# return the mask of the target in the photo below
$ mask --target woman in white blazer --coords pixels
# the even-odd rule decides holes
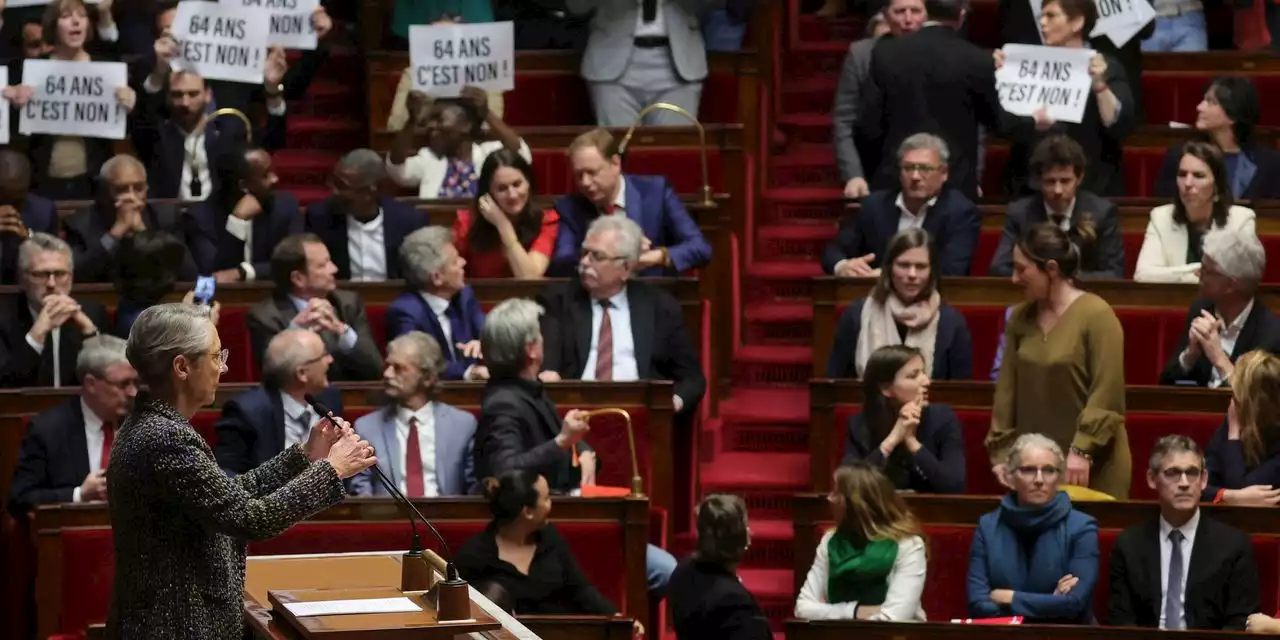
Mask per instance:
[[[1226,167],[1221,150],[1211,142],[1195,140],[1186,143],[1183,147],[1176,178],[1178,192],[1173,203],[1152,209],[1133,279],[1142,282],[1198,283],[1202,240],[1210,227],[1246,231],[1255,234],[1256,214],[1252,209],[1233,205]]]
[[[816,550],[814,562],[797,599],[795,617],[812,620],[866,620],[900,622],[926,621],[920,604],[926,576],[927,555],[919,524],[887,476],[865,461],[856,461],[835,471],[833,491],[829,497],[837,527],[824,535]]]

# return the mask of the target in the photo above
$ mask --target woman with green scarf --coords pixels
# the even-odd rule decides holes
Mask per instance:
[[[866,462],[856,461],[835,471],[833,491],[828,497],[837,527],[823,536],[816,550],[814,562],[798,597],[795,612],[796,617],[810,620],[849,619],[901,622],[925,621],[925,614],[920,604],[925,582],[927,556],[919,524],[886,476]]]

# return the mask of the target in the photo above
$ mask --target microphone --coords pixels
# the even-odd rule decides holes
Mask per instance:
[[[376,463],[372,468],[376,477],[398,503],[406,507],[410,513],[409,521],[412,532],[412,549],[404,555],[402,563],[402,591],[423,590],[429,581],[428,575],[420,570],[426,566],[415,517],[427,526],[445,552],[446,578],[440,585],[437,608],[437,619],[443,621],[466,620],[471,618],[468,583],[462,579],[458,570],[452,559],[452,553],[446,541],[436,528],[390,480]],[[337,415],[312,394],[305,394],[304,399],[319,414],[336,426]]]

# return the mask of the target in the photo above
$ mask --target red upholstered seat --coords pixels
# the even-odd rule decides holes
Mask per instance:
[[[82,634],[92,624],[105,622],[109,608],[112,583],[114,576],[114,553],[111,530],[104,528],[68,528],[61,531],[60,538],[63,561],[62,588],[62,616],[59,628],[63,633]]]
[[[1144,73],[1142,78],[1143,100],[1146,122],[1155,125],[1164,125],[1172,121],[1190,124],[1194,122],[1196,105],[1201,101],[1205,87],[1214,76],[1223,74],[1212,72],[1162,71]],[[1280,75],[1253,73],[1247,75],[1256,86],[1262,104],[1272,104],[1280,95]],[[1259,123],[1263,126],[1275,126],[1280,124],[1280,116],[1264,109]]]
[[[977,305],[958,308],[964,316],[970,332],[973,349],[973,379],[983,380],[988,379],[1004,328],[1004,314],[1007,308],[1000,306]]]
[[[374,341],[379,347],[380,351],[385,354],[387,339],[386,314],[387,309],[386,305],[366,305],[366,314],[370,327],[371,334]]]
[[[1126,146],[1124,150],[1123,163],[1123,179],[1125,187],[1125,195],[1135,197],[1150,197],[1153,193],[1153,187],[1162,165],[1164,155],[1166,151],[1166,147],[1142,147]]]
[[[677,193],[700,193],[702,186],[701,156],[698,148],[655,148],[636,146],[628,151],[625,166],[629,173],[662,175],[668,179]],[[535,149],[533,166],[538,182],[538,189],[544,193],[571,193],[577,189],[566,153],[560,149]],[[724,190],[723,161],[718,149],[708,149],[708,179],[714,190],[720,191]]]
[[[220,309],[218,328],[223,347],[231,352],[227,363],[228,371],[221,379],[227,383],[256,381],[257,371],[253,362],[250,338],[246,322],[248,307],[225,306]]]
[[[970,266],[970,275],[976,277],[984,277],[990,275],[989,270],[993,259],[998,249],[1003,233],[1003,229],[993,229],[984,227],[981,231]]]
[[[1214,432],[1222,423],[1226,416],[1213,414],[1163,413],[1145,413],[1131,412],[1126,415],[1126,429],[1132,456],[1133,471],[1130,499],[1157,499],[1155,492],[1149,488],[1146,482],[1147,459],[1157,440],[1166,435],[1185,435],[1196,441],[1202,449],[1206,448]]]
[[[1145,231],[1141,232],[1122,232],[1122,243],[1124,251],[1125,263],[1125,279],[1132,279],[1136,269],[1136,265],[1145,237]]]
[[[217,446],[218,440],[215,424],[221,413],[215,410],[204,410],[198,412],[191,418],[190,422],[194,429],[201,435],[211,448]]]

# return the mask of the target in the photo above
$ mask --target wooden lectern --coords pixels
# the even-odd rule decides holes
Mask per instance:
[[[346,640],[415,638],[420,639],[465,637],[474,638],[537,638],[478,593],[471,591],[471,621],[439,622],[436,617],[434,591],[404,593],[400,589],[402,555],[396,552],[373,552],[369,553],[250,557],[247,562],[244,601],[246,624],[256,638],[279,640],[289,639]],[[384,598],[407,596],[423,610],[412,613],[385,613],[295,617],[280,604],[292,602]],[[444,574],[445,562],[430,550],[424,552],[439,581]]]

